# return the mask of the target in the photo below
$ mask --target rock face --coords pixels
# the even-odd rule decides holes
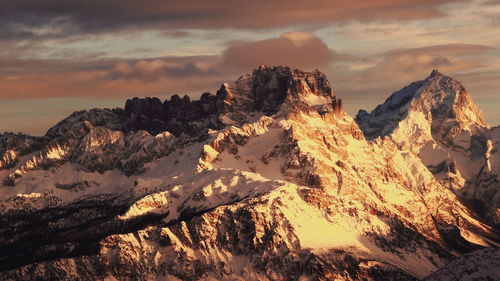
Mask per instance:
[[[356,120],[368,140],[387,136],[401,149],[410,151],[417,155],[440,182],[461,197],[464,203],[470,206],[474,211],[494,224],[498,224],[500,220],[500,183],[498,179],[500,172],[500,163],[497,156],[498,146],[500,142],[499,127],[491,128],[484,120],[482,113],[472,101],[470,96],[461,83],[434,70],[427,79],[415,82],[390,96],[384,103],[378,106],[369,114],[363,110],[358,113]]]
[[[0,134],[0,151],[2,152],[0,160],[0,170],[3,170],[13,168],[20,160],[20,158],[32,152],[41,148],[43,143],[41,138],[33,137],[27,135],[19,134],[6,133],[4,134]]]
[[[393,94],[382,104],[378,106],[369,114],[363,110],[358,113],[356,120],[368,139],[372,139],[376,137],[390,136],[397,141],[399,145],[410,150],[418,150],[422,144],[421,142],[413,143],[403,139],[402,130],[407,129],[406,133],[410,133],[409,137],[413,140],[420,138],[425,141],[424,137],[438,139],[444,142],[451,142],[462,130],[478,130],[489,127],[484,120],[482,113],[472,101],[470,96],[460,82],[441,74],[438,70],[434,70],[429,77],[422,81],[414,82]],[[423,125],[429,125],[430,131],[424,131]],[[405,128],[412,125],[419,128]]]
[[[74,113],[53,128],[41,139],[8,134],[0,136],[2,157],[0,197],[0,280],[348,280],[420,280],[452,260],[455,256],[486,247],[499,245],[499,234],[436,178],[414,152],[400,149],[400,145],[387,137],[367,141],[355,121],[343,112],[342,103],[335,95],[325,75],[317,71],[305,72],[284,67],[262,67],[230,84],[223,84],[216,95],[203,94],[200,100],[194,101],[176,96],[165,102],[152,98],[128,100],[124,109],[98,109]]]
[[[241,125],[263,114],[272,115],[278,112],[283,104],[292,105],[311,104],[317,107],[334,108],[339,112],[343,112],[341,101],[336,99],[326,76],[317,70],[309,73],[294,70],[287,67],[277,67],[271,68],[263,66],[241,77],[233,84],[223,84],[217,94],[204,93],[199,100],[191,101],[187,95],[181,98],[177,95],[173,95],[170,100],[162,102],[157,98],[134,98],[126,101],[125,109],[97,109],[75,112],[48,131],[47,137],[52,138],[64,135],[76,123],[87,121],[93,126],[98,126],[125,132],[144,130],[154,135],[167,131],[176,136],[186,134],[192,137],[199,137],[205,135],[208,129],[218,130],[228,125],[236,124]],[[308,100],[301,97],[315,97]]]

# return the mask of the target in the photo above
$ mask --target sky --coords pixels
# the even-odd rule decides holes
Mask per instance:
[[[462,82],[491,125],[500,125],[500,0],[371,0],[263,1],[215,0],[168,1],[152,0],[92,0],[78,1],[56,0],[0,0],[0,131],[22,132],[33,135],[43,135],[49,128],[74,111],[83,109],[123,107],[127,98],[151,96],[167,99],[173,94],[188,95],[196,99],[204,92],[215,93],[222,83],[231,82],[260,65],[286,65],[308,71],[317,68],[328,76],[336,95],[343,100],[347,112],[353,116],[361,109],[371,110],[394,92],[413,81],[425,79],[434,68]]]

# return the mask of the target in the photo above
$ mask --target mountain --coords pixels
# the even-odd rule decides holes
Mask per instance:
[[[464,203],[470,206],[474,211],[494,224],[500,225],[500,183],[498,177],[500,173],[500,159],[497,154],[500,141],[500,127],[491,128],[484,120],[482,112],[478,109],[461,83],[434,70],[429,77],[422,81],[415,82],[394,93],[382,104],[378,106],[369,114],[363,110],[358,113],[356,120],[367,139],[374,139],[380,137],[389,137],[401,149],[411,151],[418,156],[440,182],[458,195]]]
[[[460,280],[464,281],[485,280],[498,280],[500,275],[499,273],[500,265],[500,248],[487,248],[481,250],[475,251],[457,258],[455,260],[426,278],[423,280],[428,281],[439,281]]]
[[[426,165],[415,148],[409,149],[389,137],[366,140],[366,125],[359,126],[344,110],[325,75],[318,71],[306,72],[286,67],[261,66],[230,84],[223,84],[215,95],[207,93],[195,101],[177,96],[163,102],[155,98],[127,100],[124,109],[96,109],[74,113],[49,130],[44,137],[36,138],[24,135],[4,134],[0,136],[0,221],[0,280],[347,280],[421,280],[460,255],[500,244],[500,235],[494,227],[447,187]],[[458,109],[471,129],[488,131],[470,108]],[[443,119],[440,124],[447,130],[455,125]],[[357,119],[370,123],[370,114],[366,113]],[[397,99],[410,100],[410,94],[403,94]],[[400,115],[400,121],[411,115],[409,111]]]

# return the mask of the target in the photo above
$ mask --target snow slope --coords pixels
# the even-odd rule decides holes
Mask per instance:
[[[434,70],[429,77],[422,81],[415,82],[390,96],[384,103],[378,106],[369,114],[365,111],[360,111],[355,119],[368,139],[387,136],[401,149],[410,151],[417,155],[440,182],[458,195],[482,217],[495,224],[500,222],[499,212],[500,202],[500,184],[498,177],[500,170],[497,154],[499,141],[498,127],[492,128],[485,122],[482,113],[473,102],[470,96],[461,83]]]
[[[74,114],[49,131],[43,139],[32,140],[26,136],[0,137],[4,168],[0,168],[1,185],[0,276],[1,280],[77,279],[120,280],[419,280],[432,273],[455,257],[479,248],[499,245],[499,234],[457,199],[456,195],[438,181],[415,153],[398,149],[398,144],[388,138],[367,141],[355,121],[345,113],[324,74],[317,71],[305,72],[284,67],[262,66],[231,84],[223,84],[216,95],[204,94],[198,102],[176,97],[164,102],[151,98],[129,100],[125,109],[97,110]],[[5,145],[11,138],[15,144]]]

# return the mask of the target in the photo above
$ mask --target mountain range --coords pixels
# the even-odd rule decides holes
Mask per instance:
[[[500,127],[490,127],[461,83],[435,70],[426,79],[412,83],[395,93],[369,113],[361,109],[354,119],[344,112],[342,100],[336,96],[326,76],[318,70],[307,72],[282,66],[261,66],[232,83],[224,83],[215,95],[204,93],[198,101],[175,95],[163,102],[157,98],[135,98],[127,100],[124,108],[83,110],[74,113],[54,126],[42,137],[5,133],[0,136],[0,280],[11,280],[500,280],[500,227],[499,158]]]

